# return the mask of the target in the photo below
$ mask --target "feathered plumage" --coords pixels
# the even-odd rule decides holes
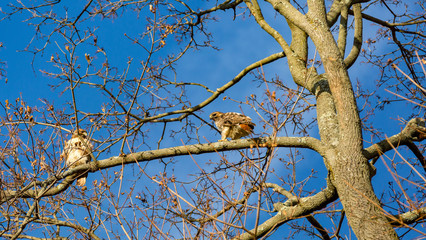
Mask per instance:
[[[79,129],[73,133],[72,138],[65,143],[65,147],[61,155],[61,159],[65,159],[67,167],[71,168],[75,167],[79,165],[85,164],[91,161],[91,154],[93,150],[93,146],[87,137],[87,133],[84,129]],[[77,186],[84,186],[86,182],[87,173],[80,176],[77,180]]]
[[[221,132],[221,139],[218,141],[227,141],[228,137],[232,139],[238,139],[246,136],[252,133],[255,125],[250,117],[244,115],[239,113],[234,112],[230,112],[224,113],[216,111],[216,112],[211,113],[209,117],[214,121],[216,126]]]

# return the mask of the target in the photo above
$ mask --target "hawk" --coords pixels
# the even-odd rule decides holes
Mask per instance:
[[[61,155],[61,159],[65,159],[67,167],[71,168],[75,167],[79,165],[85,164],[91,161],[91,157],[90,155],[92,152],[93,146],[87,138],[87,132],[82,129],[78,129],[73,133],[72,138],[65,143],[65,147]],[[84,186],[86,182],[87,172],[77,179],[77,186]]]
[[[221,139],[218,141],[227,141],[228,137],[234,140],[244,137],[252,133],[255,125],[250,117],[244,115],[239,113],[233,112],[221,113],[223,112],[214,112],[210,114],[209,118],[213,120],[215,124],[221,133]]]

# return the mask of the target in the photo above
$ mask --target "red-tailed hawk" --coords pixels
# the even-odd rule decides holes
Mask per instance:
[[[65,143],[65,147],[61,155],[61,159],[65,159],[67,167],[71,168],[75,167],[79,165],[85,164],[91,161],[91,157],[90,155],[92,151],[93,146],[87,138],[87,132],[82,129],[77,129],[73,134],[71,139]],[[86,182],[87,173],[80,176],[77,180],[77,186],[84,186]]]
[[[209,117],[215,122],[215,124],[221,133],[221,139],[218,141],[227,141],[228,137],[232,139],[238,139],[246,136],[252,133],[255,125],[250,117],[244,115],[239,113],[231,112],[224,113],[220,112],[212,112]]]

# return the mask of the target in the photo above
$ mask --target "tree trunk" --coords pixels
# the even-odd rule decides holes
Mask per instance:
[[[331,174],[331,179],[337,190],[340,199],[345,210],[348,221],[358,239],[398,239],[397,235],[385,216],[371,184],[369,164],[362,152],[363,147],[362,142],[361,123],[352,87],[343,59],[332,35],[328,28],[322,28],[319,24],[310,35],[317,48],[323,62],[330,88],[336,108],[339,128],[339,137],[337,145],[327,156]]]
[[[321,58],[325,71],[325,78],[331,91],[322,92],[315,87],[310,89],[317,97],[317,111],[317,117],[322,141],[330,147],[326,156],[326,163],[332,182],[336,188],[346,213],[347,219],[358,239],[397,239],[396,233],[386,218],[372,187],[370,177],[369,164],[363,153],[361,122],[358,111],[355,97],[344,60],[343,51],[341,52],[331,32],[327,21],[325,5],[324,1],[312,0],[307,1],[309,10],[306,15],[302,14],[287,1],[268,0],[276,10],[290,22],[305,32],[312,40]],[[288,52],[289,63],[293,76],[297,71],[296,66],[292,66],[291,57],[292,53]],[[314,84],[322,86],[321,80]]]

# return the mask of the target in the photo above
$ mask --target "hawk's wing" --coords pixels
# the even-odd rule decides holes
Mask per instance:
[[[251,127],[252,128],[254,128],[255,124],[253,123],[251,118],[242,114],[234,112],[226,112],[228,113],[224,113],[222,117],[223,125],[226,126],[231,126],[239,124],[245,124]]]

